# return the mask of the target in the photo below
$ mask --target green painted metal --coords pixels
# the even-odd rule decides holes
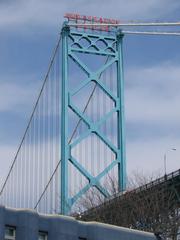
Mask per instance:
[[[67,214],[69,210],[68,205],[67,198],[68,200],[68,163],[69,155],[68,134],[68,42],[69,28],[65,25],[62,29],[62,79],[61,94],[62,98],[61,103],[62,101],[61,108],[61,175],[60,173],[61,179],[61,213],[63,214]]]
[[[101,185],[100,181],[114,166],[118,165],[118,178],[120,192],[121,191],[125,190],[126,184],[125,136],[124,115],[124,92],[123,75],[122,42],[123,35],[119,32],[111,36],[100,33],[88,33],[82,30],[82,32],[73,30],[64,24],[62,31],[62,105],[61,118],[62,116],[61,133],[61,213],[67,215],[75,202],[92,187],[94,187],[106,198],[110,197],[110,193]],[[92,133],[96,135],[116,156],[114,161],[110,164],[96,177],[92,176],[71,154],[73,148]],[[98,122],[94,123],[76,106],[74,104],[72,100],[72,96],[79,93],[79,91],[91,82],[95,82],[102,91],[114,102],[114,106],[111,111],[103,116]],[[68,161],[88,180],[88,184],[81,189],[78,193],[71,197],[68,196]],[[68,109],[70,109],[87,125],[88,130],[77,139],[70,143],[68,143]],[[68,58],[70,58],[86,73],[87,77],[77,88],[72,91],[70,91],[68,83]],[[100,131],[100,127],[107,119],[111,117],[114,112],[117,112],[118,128],[118,146],[116,146]],[[99,80],[99,76],[110,66],[116,62],[117,70],[117,97],[101,82]],[[76,56],[76,52],[80,52],[86,54],[93,54],[110,57],[112,58],[96,71],[91,71],[85,63]],[[106,44],[105,49],[101,49],[95,44],[100,40]],[[86,39],[90,46],[82,46],[80,42],[81,39]],[[71,38],[71,43],[67,40]],[[111,39],[111,44],[107,41]],[[89,49],[92,47],[93,45],[93,49]]]
[[[124,191],[126,188],[126,155],[125,150],[125,126],[124,107],[124,88],[123,69],[123,54],[122,45],[123,35],[120,31],[117,35],[117,50],[118,54],[117,69],[117,86],[119,102],[118,119],[118,147],[120,157],[119,155],[118,159],[119,161],[118,165],[119,171],[118,169],[119,175],[119,183],[120,191]]]

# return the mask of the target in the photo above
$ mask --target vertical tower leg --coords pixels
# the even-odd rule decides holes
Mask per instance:
[[[117,49],[118,53],[117,72],[117,94],[119,101],[118,120],[118,150],[119,154],[118,159],[119,160],[118,167],[118,177],[119,181],[118,182],[120,190],[120,191],[124,191],[126,188],[126,167],[125,138],[125,127],[124,108],[124,86],[123,67],[123,60],[122,45],[123,35],[120,31],[117,36]]]
[[[99,48],[89,49],[89,47],[82,45],[81,40],[84,39],[93,46],[93,36],[90,36],[86,33],[72,32],[65,24],[62,30],[62,82],[61,86],[62,90],[61,103],[61,214],[67,215],[76,201],[91,188],[94,187],[105,197],[109,197],[110,195],[108,191],[103,186],[100,181],[118,163],[118,182],[120,191],[124,191],[126,187],[125,144],[125,133],[124,110],[124,94],[123,71],[122,46],[122,40],[123,36],[120,31],[115,38],[115,36],[106,37],[106,36],[93,34],[95,37],[101,39],[108,47],[112,42],[117,44],[111,48],[113,48],[112,52],[106,51],[103,49],[99,50]],[[99,171],[97,176],[94,177],[90,169],[85,169],[78,156],[71,155],[70,149],[78,147],[81,142],[92,134],[96,134],[96,137],[100,139],[116,156],[113,162],[112,162],[102,170]],[[72,96],[79,93],[85,86],[93,82],[94,80],[99,88],[116,103],[108,114],[104,114],[98,122],[93,122],[92,119],[87,117],[72,100]],[[68,144],[68,109],[74,112],[88,128],[85,132]],[[88,78],[79,84],[74,90],[70,90],[68,84],[68,57],[72,60],[87,74]],[[106,69],[114,63],[117,63],[117,97],[112,93],[107,86],[102,83],[96,75],[102,74]],[[72,182],[68,182],[68,163],[74,166],[87,181],[85,185],[79,189],[77,193],[71,196],[68,192],[68,188]],[[118,128],[117,135],[118,145],[116,146],[102,133],[101,126],[107,119],[111,117],[114,112],[117,112]],[[82,60],[77,54],[77,52],[81,52],[83,54],[92,54],[112,56],[112,58],[97,70],[93,72],[89,67],[87,63]],[[72,41],[67,41],[69,37]],[[76,48],[73,45],[78,44]]]
[[[61,214],[67,215],[68,211],[68,162],[69,156],[68,135],[68,38],[69,28],[65,25],[62,30],[62,70],[61,101]]]

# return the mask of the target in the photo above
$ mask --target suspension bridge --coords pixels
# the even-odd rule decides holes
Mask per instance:
[[[124,91],[122,42],[125,34],[168,35],[179,36],[180,32],[130,31],[122,27],[169,26],[179,26],[180,22],[172,23],[122,23],[115,20],[83,16],[75,14],[65,14],[67,21],[64,22],[49,68],[25,132],[0,193],[0,203],[9,207],[34,209],[43,213],[52,213],[71,214],[79,208],[82,196],[92,189],[100,194],[103,199],[111,198],[112,192],[106,187],[109,178],[117,182],[117,190],[123,192],[126,188],[125,120],[124,115]]]

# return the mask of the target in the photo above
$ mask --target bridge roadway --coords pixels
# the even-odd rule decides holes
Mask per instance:
[[[119,193],[107,200],[103,203],[96,207],[90,209],[84,212],[80,217],[81,219],[86,221],[90,221],[94,220],[117,225],[136,228],[145,230],[144,229],[148,230],[148,228],[140,227],[133,225],[140,221],[138,217],[142,218],[142,222],[148,225],[149,219],[155,218],[163,213],[168,212],[174,211],[180,207],[180,169],[171,173],[130,191],[127,191],[123,193]]]

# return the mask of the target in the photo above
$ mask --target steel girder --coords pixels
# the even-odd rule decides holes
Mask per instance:
[[[122,50],[122,40],[123,36],[120,31],[113,35],[107,35],[99,33],[98,34],[92,33],[88,33],[82,30],[82,32],[76,31],[72,31],[65,23],[62,32],[62,65],[61,104],[61,213],[66,215],[70,211],[73,204],[92,187],[95,187],[100,193],[106,197],[110,197],[110,193],[100,184],[100,180],[116,165],[118,165],[118,180],[119,188],[122,192],[126,187],[126,170],[125,147],[124,99],[123,67]],[[115,160],[104,169],[100,174],[95,177],[90,174],[71,154],[73,148],[92,133],[96,134],[101,140],[115,155]],[[91,82],[95,82],[98,86],[114,103],[114,107],[110,112],[106,114],[96,123],[92,122],[78,107],[73,104],[72,97]],[[77,194],[70,198],[68,195],[68,161],[88,180],[88,184],[81,189]],[[70,109],[88,126],[88,130],[77,139],[70,143],[68,143],[68,126],[69,122],[68,115],[68,109]],[[88,76],[77,88],[72,91],[69,90],[68,75],[68,59],[71,58]],[[100,126],[117,111],[118,128],[117,133],[118,142],[116,147],[100,130]],[[116,64],[117,70],[117,97],[99,80],[99,76],[110,66],[115,63]],[[110,57],[112,58],[96,71],[90,70],[86,64],[78,58],[76,52],[84,54],[93,54]],[[102,41],[106,47],[102,49],[97,46],[97,41]],[[81,39],[85,39],[89,43],[87,46],[83,46],[80,42]]]

